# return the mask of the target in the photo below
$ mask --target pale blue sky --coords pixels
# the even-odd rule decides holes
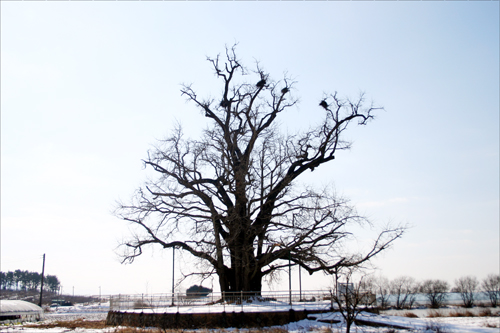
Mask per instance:
[[[296,78],[300,105],[281,120],[284,128],[295,129],[320,120],[322,110],[317,106],[324,93],[337,91],[342,95],[355,97],[363,90],[369,99],[385,108],[371,124],[347,133],[354,143],[352,151],[340,153],[333,163],[317,170],[303,180],[314,183],[330,182],[378,226],[389,222],[411,224],[411,230],[376,262],[382,275],[392,278],[406,274],[418,279],[437,278],[451,281],[463,275],[485,276],[499,271],[499,2],[9,2],[1,1],[1,269],[5,271],[17,269],[41,270],[41,254],[47,253],[47,273],[59,276],[66,292],[75,286],[75,293],[102,293],[170,292],[171,253],[155,249],[129,266],[120,265],[113,251],[120,238],[128,233],[127,225],[110,214],[117,199],[127,200],[146,176],[140,161],[157,138],[163,138],[178,120],[190,135],[196,135],[206,119],[179,95],[180,83],[194,83],[200,94],[217,94],[220,90],[204,57],[216,55],[237,40],[239,56],[250,68],[256,59],[277,80],[286,72]],[[317,275],[305,278],[306,288],[328,287],[327,279]]]

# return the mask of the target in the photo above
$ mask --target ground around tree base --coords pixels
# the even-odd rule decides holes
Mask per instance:
[[[43,321],[31,323],[0,325],[0,333],[61,333],[65,332],[88,333],[177,333],[185,331],[195,333],[301,333],[309,332],[328,333],[345,333],[345,324],[340,314],[333,312],[316,313],[310,312],[307,318],[286,324],[257,328],[239,328],[235,327],[211,329],[196,327],[188,329],[162,329],[155,327],[148,327],[112,326],[106,325],[106,319],[108,315],[109,304],[97,304],[92,305],[78,305],[71,307],[59,307],[46,314]],[[472,311],[460,308],[449,311],[425,309],[403,310],[404,311],[376,314],[363,312],[358,318],[358,323],[351,327],[351,332],[376,333],[430,333],[435,332],[458,333],[498,333],[500,329],[500,308],[476,309],[480,311]]]

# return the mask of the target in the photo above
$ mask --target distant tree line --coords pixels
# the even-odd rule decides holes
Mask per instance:
[[[0,272],[0,288],[3,290],[21,290],[25,291],[32,290],[36,290],[40,288],[41,282],[41,276],[38,272],[34,272],[19,270],[14,270],[16,271]],[[61,284],[56,275],[45,275],[44,280],[44,290],[55,292],[59,290]]]
[[[410,276],[403,276],[390,280],[385,277],[364,274],[360,267],[351,267],[335,271],[335,286],[330,291],[331,308],[334,309],[334,302],[346,322],[346,333],[350,333],[350,328],[360,312],[377,303],[378,307],[384,309],[394,305],[398,309],[411,309],[415,304],[418,295],[423,295],[427,300],[431,308],[438,308],[444,305],[450,292],[459,294],[464,307],[474,307],[478,294],[482,293],[488,297],[492,307],[498,307],[500,296],[500,274],[490,274],[480,282],[475,276],[465,276],[455,280],[454,287],[451,288],[447,281],[436,279],[429,279],[419,282]],[[360,274],[360,279],[356,282],[353,277]]]
[[[488,297],[492,306],[495,307],[499,305],[500,297],[500,275],[496,274],[490,274],[480,282],[475,276],[466,276],[456,279],[453,288],[447,281],[436,279],[429,279],[420,282],[409,276],[403,276],[390,280],[384,277],[372,277],[363,280],[364,289],[372,292],[377,295],[377,301],[382,308],[388,307],[390,298],[397,309],[412,308],[415,302],[417,294],[421,294],[425,296],[432,308],[438,308],[444,305],[449,292],[458,293],[462,301],[464,307],[471,307],[476,305],[478,293],[482,293]]]

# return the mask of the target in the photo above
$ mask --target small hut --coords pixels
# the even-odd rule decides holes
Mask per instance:
[[[43,309],[37,305],[29,302],[18,300],[0,300],[0,322],[12,322],[37,321],[43,319]]]

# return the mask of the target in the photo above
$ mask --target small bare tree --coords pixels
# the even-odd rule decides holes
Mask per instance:
[[[455,280],[455,286],[454,290],[459,293],[461,298],[463,302],[464,307],[469,308],[474,306],[475,300],[475,294],[477,291],[479,284],[478,279],[474,276],[465,276]]]
[[[374,292],[377,296],[377,305],[382,309],[386,309],[389,305],[389,300],[391,293],[390,288],[390,284],[388,278],[381,276],[372,279],[373,290]]]
[[[376,302],[376,298],[370,289],[370,283],[364,280],[369,278],[363,274],[356,283],[353,275],[361,273],[360,267],[344,267],[335,273],[335,287],[330,290],[330,294],[333,308],[334,302],[346,323],[346,333],[349,333],[352,325],[361,311],[372,305]]]
[[[402,276],[391,281],[390,286],[390,290],[392,295],[396,296],[396,303],[395,305],[397,309],[412,308],[416,298],[419,288],[418,284],[414,278],[406,276]]]
[[[499,302],[500,296],[500,275],[496,274],[491,274],[484,278],[481,285],[481,287],[483,292],[489,297],[491,304],[492,307],[497,307]]]
[[[422,281],[420,288],[420,292],[424,294],[429,301],[431,308],[437,308],[441,307],[444,303],[446,299],[447,293],[450,287],[447,281],[441,280],[429,280]]]

